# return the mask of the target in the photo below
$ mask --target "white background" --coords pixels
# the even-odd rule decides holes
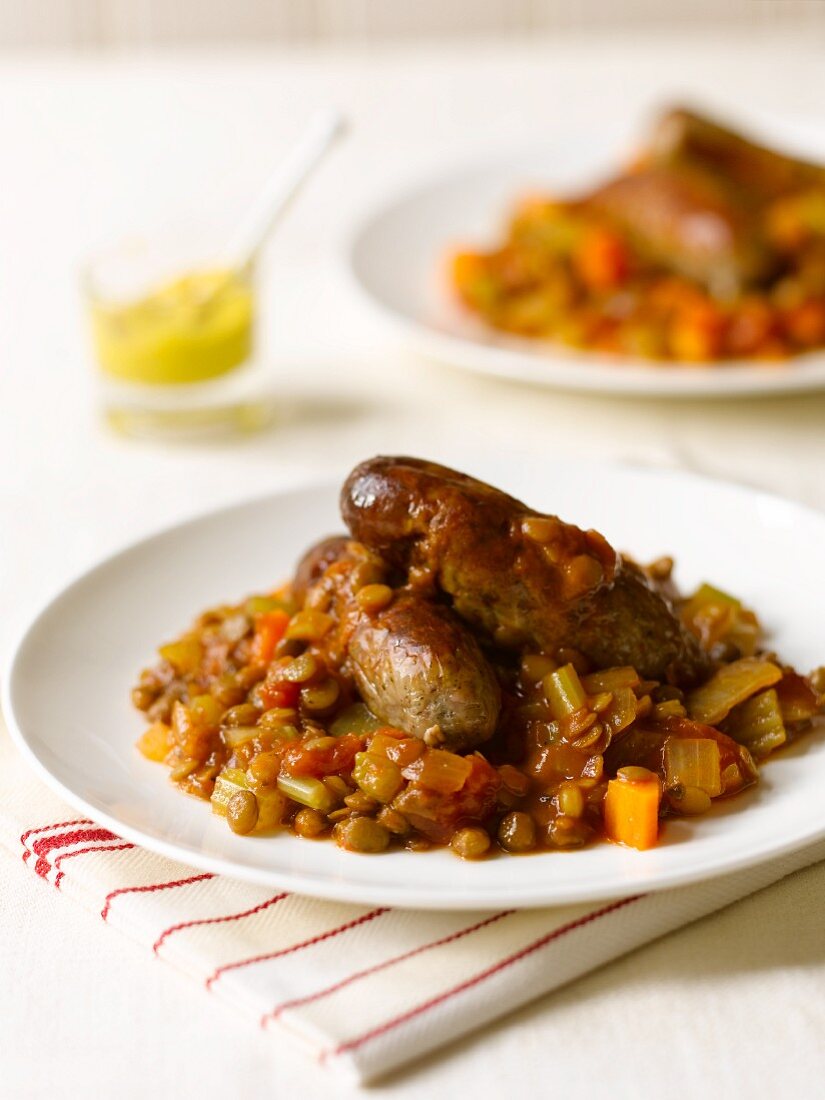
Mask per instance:
[[[390,344],[348,289],[335,256],[353,221],[376,200],[432,169],[537,138],[571,115],[590,131],[674,97],[810,117],[825,101],[825,68],[817,38],[698,38],[589,40],[477,47],[146,55],[140,58],[31,58],[0,64],[0,660],[28,607],[91,560],[148,530],[206,507],[276,488],[382,450],[432,451],[459,446],[539,450],[682,465],[755,483],[825,507],[825,396],[720,404],[575,397],[469,378],[416,360]],[[626,1097],[665,1088],[683,1097],[717,1094],[811,1096],[822,1064],[825,874],[818,868],[612,966],[385,1086],[398,1096],[467,1094],[496,1097],[528,1084],[576,1095]],[[353,119],[353,136],[312,184],[270,251],[264,299],[267,356],[283,385],[282,420],[273,432],[235,444],[158,448],[112,437],[98,421],[77,289],[77,265],[97,244],[141,224],[194,213],[224,218],[245,201],[311,108],[338,103]],[[229,1012],[0,854],[0,1059],[2,1091],[14,1096],[268,1095],[279,1089],[306,1097],[336,1093],[331,1079],[288,1048],[235,1022]]]

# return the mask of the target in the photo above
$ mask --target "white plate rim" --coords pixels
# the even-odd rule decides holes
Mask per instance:
[[[46,786],[77,809],[124,840],[196,869],[316,898],[363,905],[384,905],[396,908],[444,911],[479,911],[503,907],[532,908],[616,900],[636,895],[641,888],[638,879],[616,884],[554,892],[551,899],[543,889],[503,897],[482,891],[464,894],[446,905],[432,890],[363,886],[343,880],[256,867],[184,847],[147,833],[107,812],[66,784],[45,765],[16,718],[14,704],[15,670],[27,639],[55,603],[98,570],[166,536],[218,516],[222,516],[289,495],[328,489],[339,482],[328,478],[301,482],[296,487],[260,493],[225,506],[200,510],[179,523],[166,524],[94,561],[38,604],[19,631],[0,681],[0,707],[14,745]],[[643,893],[647,894],[698,883],[760,865],[813,844],[825,837],[825,814],[820,821],[757,850],[722,854],[699,867],[663,871],[656,880],[644,882]],[[676,475],[700,485],[713,485],[736,491],[754,502],[802,513],[825,529],[825,514],[802,503],[760,489],[679,469],[653,468],[617,462],[612,467],[664,479]],[[523,858],[541,861],[545,852]],[[604,463],[592,462],[586,465],[604,469]],[[561,853],[561,858],[576,858],[574,853]],[[356,859],[373,857],[352,855]]]

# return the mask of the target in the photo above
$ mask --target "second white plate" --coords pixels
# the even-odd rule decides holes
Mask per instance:
[[[516,338],[496,333],[458,305],[448,281],[448,255],[457,249],[491,245],[499,238],[509,212],[520,197],[533,193],[574,192],[612,173],[630,149],[630,131],[595,134],[578,130],[552,134],[533,150],[433,178],[369,216],[355,234],[346,257],[354,281],[375,311],[408,345],[425,356],[468,371],[560,389],[652,396],[718,397],[816,390],[825,387],[825,352],[814,352],[782,363],[734,362],[709,366],[654,364],[644,360],[571,350],[549,342]],[[822,133],[809,128],[762,121],[748,128],[753,133],[763,133],[780,146],[797,149],[816,158],[821,155]]]
[[[612,898],[691,882],[748,866],[825,835],[821,793],[825,784],[825,736],[813,734],[766,765],[760,786],[700,819],[668,821],[658,848],[640,853],[604,843],[582,850],[464,863],[447,850],[360,855],[342,851],[330,842],[302,840],[288,833],[269,838],[238,837],[203,803],[184,796],[170,784],[165,768],[144,760],[133,746],[145,723],[130,704],[129,691],[139,669],[152,661],[157,644],[176,635],[204,608],[272,587],[290,574],[300,553],[320,536],[338,530],[337,484],[293,491],[219,511],[158,534],[101,563],[63,591],[35,619],[21,641],[4,683],[6,716],[15,739],[45,781],[86,814],[125,838],[195,867],[306,894],[361,903],[435,909],[478,909],[548,905]],[[788,502],[734,486],[680,474],[534,460],[514,462],[470,463],[471,471],[542,509],[603,532],[614,544],[648,560],[666,551],[677,555],[679,579],[690,587],[707,577],[756,608],[782,656],[805,670],[825,661],[825,587],[822,582],[825,517]]]

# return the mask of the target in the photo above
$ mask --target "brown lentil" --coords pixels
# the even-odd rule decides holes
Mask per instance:
[[[258,802],[253,792],[248,790],[239,790],[228,801],[226,811],[226,815],[229,826],[236,834],[245,835],[253,831],[258,821]]]
[[[521,522],[521,532],[526,538],[541,544],[551,543],[557,538],[561,528],[561,523],[558,518],[547,516],[535,515],[524,518]]]
[[[507,851],[513,853],[526,852],[532,850],[536,843],[536,831],[534,819],[527,813],[523,812],[511,812],[504,817],[499,825],[498,832],[498,839],[501,846]]]
[[[402,814],[388,806],[384,806],[377,815],[377,820],[389,830],[393,835],[404,836],[409,832],[410,828],[408,821],[404,818]]]
[[[450,845],[453,851],[463,859],[470,860],[482,858],[489,850],[491,842],[489,834],[483,828],[469,826],[457,830],[453,835],[450,841]]]
[[[617,779],[627,782],[648,782],[654,780],[658,782],[658,778],[655,773],[646,768],[638,766],[626,766],[618,769],[616,775]]]
[[[305,687],[301,690],[301,705],[311,712],[320,713],[328,710],[336,704],[340,695],[340,686],[337,680],[331,676],[319,684]]]
[[[249,776],[254,786],[269,787],[275,787],[280,771],[280,754],[270,751],[260,753],[251,760],[248,769]]]
[[[320,835],[328,827],[325,818],[319,811],[308,808],[298,810],[293,820],[293,828],[298,835],[307,838],[313,838]]]
[[[374,812],[380,804],[377,801],[366,794],[362,791],[356,791],[344,797],[344,804],[353,810],[363,814],[370,814]]]
[[[390,840],[390,833],[383,825],[371,817],[354,815],[346,820],[338,823],[333,830],[334,840],[342,847],[350,851],[375,853],[383,851],[388,847]]]
[[[313,679],[320,670],[321,666],[317,658],[311,652],[306,652],[294,659],[280,674],[281,678],[290,682],[305,683]]]
[[[296,614],[289,623],[285,635],[287,639],[297,639],[310,642],[320,641],[333,625],[333,619],[328,613],[307,609]]]
[[[258,726],[265,729],[274,728],[284,725],[291,725],[295,723],[299,713],[293,708],[272,708],[263,712],[258,719]]]
[[[384,609],[391,603],[394,595],[392,588],[385,584],[369,584],[357,591],[356,601],[360,609],[370,615],[375,614]]]
[[[559,786],[557,794],[557,801],[560,814],[573,818],[579,818],[583,815],[585,808],[585,802],[582,790],[575,782],[565,782]]]
[[[680,814],[691,815],[706,813],[711,807],[712,803],[710,795],[701,788],[688,786],[673,789],[668,792],[668,800],[673,809]]]
[[[227,727],[233,727],[254,726],[259,720],[259,711],[251,704],[245,703],[231,707],[224,713],[221,724]]]

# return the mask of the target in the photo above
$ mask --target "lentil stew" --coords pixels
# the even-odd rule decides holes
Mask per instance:
[[[442,467],[412,459],[373,459],[354,470],[344,487],[342,510],[351,534],[325,540],[307,552],[290,581],[277,589],[205,611],[181,637],[160,646],[158,662],[142,672],[131,696],[148,723],[137,744],[144,757],[165,764],[179,789],[206,801],[236,834],[264,836],[285,828],[302,838],[330,837],[345,850],[366,853],[447,845],[463,859],[574,848],[604,837],[640,850],[656,844],[663,818],[700,814],[758,782],[761,763],[812,726],[825,709],[825,670],[804,678],[765,648],[757,616],[733,596],[706,583],[685,598],[675,590],[670,558],[643,569],[614,552],[602,537],[532,512],[502,493]],[[484,589],[486,569],[499,570],[506,550],[515,554],[519,604],[506,604],[505,578],[499,573],[495,624],[482,619],[473,601]],[[474,552],[472,591],[449,557],[489,521],[492,526]],[[432,483],[439,487],[426,535],[404,550],[415,509],[424,509]],[[645,645],[635,644],[621,616],[629,599],[633,622],[645,621]],[[545,616],[535,623],[523,599],[529,582],[538,590]],[[608,650],[599,649],[584,627],[594,615],[600,624],[599,645],[615,624]],[[390,504],[405,493],[404,529],[394,529]],[[364,479],[384,484],[379,495],[364,495]],[[381,505],[380,516],[357,511]],[[436,541],[446,528],[449,546]]]

